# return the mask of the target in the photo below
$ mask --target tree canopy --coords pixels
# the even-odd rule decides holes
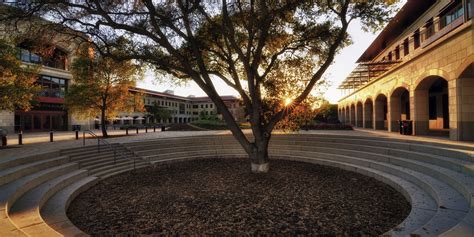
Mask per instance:
[[[336,53],[351,42],[347,30],[350,23],[357,19],[365,30],[379,29],[390,17],[395,0],[358,1],[354,0],[321,0],[303,1],[297,0],[275,1],[258,1],[252,0],[238,1],[217,1],[181,0],[173,1],[131,0],[101,1],[97,0],[73,1],[38,0],[30,4],[20,6],[27,16],[32,14],[42,16],[59,25],[73,29],[92,42],[100,53],[121,60],[135,59],[150,64],[156,71],[165,72],[181,80],[193,80],[212,100],[224,118],[233,134],[251,158],[255,171],[268,171],[268,144],[273,130],[278,123],[305,101],[334,59]],[[214,85],[214,80],[221,80],[236,90],[242,99],[251,124],[253,139],[248,139],[243,133],[220,97]],[[278,101],[284,105],[286,100],[292,100],[278,110],[266,110],[265,101]]]
[[[99,56],[94,54],[88,47],[83,47],[78,51],[77,56],[71,66],[74,82],[69,88],[65,98],[65,104],[73,113],[90,118],[100,117],[103,136],[107,136],[105,125],[107,119],[111,119],[116,116],[118,112],[135,110],[142,111],[143,107],[142,98],[134,98],[139,95],[133,95],[129,93],[129,88],[134,86],[139,77],[139,68],[129,60],[117,62],[113,59]]]
[[[6,110],[13,111],[16,109],[23,110],[27,110],[31,109],[33,100],[39,88],[35,83],[38,77],[39,66],[23,66],[19,58],[17,49],[9,44],[5,41],[0,40],[0,110]]]

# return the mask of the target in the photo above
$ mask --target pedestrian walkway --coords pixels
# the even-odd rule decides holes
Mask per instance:
[[[0,159],[10,157],[8,158],[20,157],[37,153],[43,153],[68,148],[73,148],[83,146],[82,133],[80,133],[80,139],[75,141],[75,132],[70,131],[68,132],[59,132],[54,137],[54,142],[49,142],[49,133],[38,133],[24,134],[23,145],[17,145],[19,140],[9,137],[8,148],[0,148]],[[105,139],[110,143],[123,143],[151,139],[173,137],[193,136],[230,134],[230,131],[170,131],[162,132],[157,130],[153,133],[153,129],[149,129],[148,133],[145,133],[145,129],[141,129],[137,135],[136,130],[130,130],[128,136],[125,136],[125,130],[112,130],[108,131],[108,135],[124,135],[119,137],[112,137]],[[97,139],[90,139],[91,135],[86,135],[86,145],[93,145],[97,144]],[[95,130],[94,133],[101,134],[99,130]]]

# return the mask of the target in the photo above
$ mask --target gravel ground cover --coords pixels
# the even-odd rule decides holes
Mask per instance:
[[[80,229],[94,236],[179,235],[284,235],[341,236],[377,236],[394,227],[406,218],[410,210],[410,205],[402,195],[389,186],[372,178],[340,169],[294,161],[272,160],[270,173],[264,174],[251,174],[248,159],[209,159],[175,163],[170,165],[146,168],[122,174],[105,180],[79,196],[73,201],[68,211],[68,216]]]

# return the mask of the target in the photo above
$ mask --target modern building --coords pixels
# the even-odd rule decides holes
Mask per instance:
[[[473,15],[474,0],[409,0],[358,59],[358,65],[339,87],[345,95],[338,103],[339,119],[343,122],[358,127],[399,132],[399,121],[406,120],[413,121],[413,135],[439,135],[446,136],[453,140],[474,140],[474,46]]]

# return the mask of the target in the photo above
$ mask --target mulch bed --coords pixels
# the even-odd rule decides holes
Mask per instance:
[[[402,195],[387,185],[372,178],[339,169],[300,162],[277,160],[272,160],[270,173],[264,174],[251,174],[248,159],[210,159],[175,163],[170,165],[143,169],[122,174],[105,180],[79,196],[72,203],[68,211],[68,215],[75,225],[87,233],[97,236],[112,235],[252,235],[298,235],[348,236],[379,235],[394,227],[406,218],[410,210],[410,205]]]

